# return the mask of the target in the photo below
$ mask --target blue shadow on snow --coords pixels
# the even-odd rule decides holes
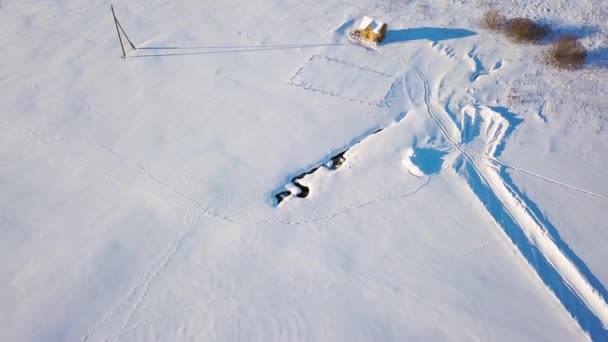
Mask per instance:
[[[502,167],[500,171],[501,177],[509,188],[522,200],[532,216],[546,228],[548,233],[561,250],[576,266],[589,282],[599,293],[603,298],[608,299],[608,292],[602,283],[597,278],[581,258],[577,256],[575,252],[570,247],[561,237],[557,228],[552,224],[535,203],[526,196],[517,186],[508,172],[506,168]],[[501,114],[510,124],[509,128],[505,134],[505,138],[497,149],[495,157],[499,157],[504,150],[506,143],[507,137],[509,137],[518,125],[524,120],[519,118],[515,114],[510,112],[507,108],[501,107],[489,107],[493,110]]]
[[[468,37],[476,35],[478,33],[466,29],[456,28],[421,27],[417,28],[412,28],[393,30],[388,30],[385,39],[382,43],[387,44],[410,41],[421,40],[427,40],[435,42]]]
[[[501,155],[504,150],[506,146],[506,141],[515,130],[517,126],[523,122],[524,120],[518,117],[517,114],[510,112],[507,108],[503,107],[491,106],[489,108],[498,113],[505,119],[508,121],[509,125],[504,137],[499,145],[496,150],[494,157],[497,158]]]
[[[566,255],[568,259],[574,263],[590,284],[604,299],[608,299],[608,292],[601,282],[592,272],[582,259],[576,255],[574,251],[570,247],[561,237],[557,228],[553,226],[546,216],[542,212],[536,204],[532,201],[516,186],[507,169],[503,167],[500,172],[501,177],[505,183],[524,203],[534,218],[544,226],[551,237],[562,252]]]
[[[442,168],[444,160],[443,157],[448,153],[443,151],[435,149],[429,148],[422,148],[414,147],[414,154],[411,158],[412,161],[424,174],[429,175],[436,174],[440,172]]]
[[[474,167],[466,160],[460,160],[460,164],[454,167],[458,172],[465,174],[470,187],[516,247],[536,272],[546,286],[549,287],[570,314],[590,337],[593,342],[608,342],[608,330],[603,327],[602,323],[588,307],[585,303],[572,289],[541,252],[536,245],[532,244],[511,214],[484,179],[480,177]],[[606,291],[583,263],[572,252],[563,241],[555,241],[558,245],[577,266],[594,287],[603,295]],[[505,181],[509,186],[514,185],[508,177]],[[530,211],[536,211],[537,207],[532,207]],[[517,196],[521,196],[520,191],[516,190]],[[525,204],[531,204],[527,199]],[[552,232],[556,228],[550,227]],[[506,176],[503,171],[502,177]],[[542,223],[548,225],[546,221]]]
[[[519,225],[492,190],[470,165],[462,165],[466,173],[470,175],[469,184],[491,214],[502,227],[505,232],[527,260],[533,267],[546,285],[553,291],[563,305],[578,322],[581,327],[589,334],[593,341],[608,341],[608,331],[603,326],[600,320],[590,311],[586,305],[570,287],[542,254],[535,245],[531,244],[521,229]],[[569,260],[573,262],[590,284],[604,298],[608,298],[608,291],[587,266],[561,237],[558,230],[542,213],[538,206],[518,188],[505,167],[501,167],[499,172],[507,187],[518,197],[522,200],[530,215],[544,227],[559,248]],[[524,121],[505,107],[490,107],[509,122],[509,127],[502,142],[497,148],[495,157],[499,157],[505,149],[507,139],[514,131],[516,127]]]
[[[593,69],[608,69],[608,47],[602,47],[589,51],[586,59],[586,63]]]

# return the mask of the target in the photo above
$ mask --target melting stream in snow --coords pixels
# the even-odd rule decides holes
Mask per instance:
[[[357,140],[344,150],[337,154],[332,156],[308,171],[299,174],[292,178],[286,186],[287,188],[294,186],[298,189],[294,191],[288,189],[286,190],[281,189],[281,191],[275,193],[273,197],[277,206],[290,196],[294,195],[299,198],[306,198],[310,193],[310,188],[300,182],[305,177],[314,173],[320,169],[324,168],[330,171],[334,171],[338,169],[346,162],[346,158],[345,154],[353,147],[364,141],[366,139],[398,123],[405,117],[406,113],[401,113],[394,122],[383,128],[380,128],[368,134]]]
[[[310,192],[310,188],[298,182],[306,176],[314,173],[322,167],[324,167],[330,171],[334,171],[340,168],[346,160],[345,153],[351,148],[349,148],[344,151],[338,154],[331,157],[328,162],[321,164],[306,172],[300,174],[296,176],[291,179],[291,183],[300,190],[294,195],[299,198],[307,198]],[[275,201],[278,206],[282,201],[288,197],[293,194],[291,190],[284,190],[274,195]]]

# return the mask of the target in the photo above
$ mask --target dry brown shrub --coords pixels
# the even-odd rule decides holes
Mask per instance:
[[[495,10],[489,10],[484,13],[481,19],[480,24],[482,28],[492,31],[499,31],[503,29],[506,21],[506,19],[499,11]]]
[[[504,28],[505,35],[516,42],[523,43],[537,43],[546,38],[551,31],[549,27],[538,23],[533,20],[526,18],[514,18],[506,21]]]
[[[585,62],[587,55],[587,50],[577,37],[570,35],[563,35],[555,42],[552,45],[545,53],[545,60],[548,64],[558,68],[571,70],[580,68]]]

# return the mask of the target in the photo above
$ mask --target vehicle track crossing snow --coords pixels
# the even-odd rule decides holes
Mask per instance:
[[[518,195],[501,178],[499,169],[501,165],[497,163],[493,165],[478,165],[473,155],[464,149],[462,145],[452,135],[433,110],[431,102],[431,92],[429,82],[420,69],[386,49],[379,48],[374,50],[378,53],[392,57],[415,72],[424,85],[424,101],[428,115],[447,139],[462,155],[474,173],[491,191],[498,200],[506,212],[517,224],[528,240],[530,244],[539,250],[546,261],[559,275],[559,280],[575,292],[576,296],[581,300],[589,311],[588,313],[572,312],[581,309],[581,306],[573,306],[565,301],[564,294],[555,292],[556,285],[550,283],[556,280],[541,273],[535,261],[527,258],[528,261],[548,287],[554,290],[555,294],[573,317],[577,319],[582,328],[594,338],[598,338],[606,333],[608,328],[608,305],[598,290],[593,287],[583,274],[558,246],[548,232],[534,216]],[[493,154],[504,137],[505,132],[496,132],[491,138],[491,144],[486,151]],[[588,315],[593,315],[601,322],[599,327]],[[525,258],[528,254],[520,248],[523,246],[516,243]],[[495,218],[499,225],[500,220]],[[496,157],[492,154],[491,159]]]

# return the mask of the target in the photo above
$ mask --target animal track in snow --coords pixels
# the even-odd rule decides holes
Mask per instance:
[[[315,54],[311,56],[305,64],[297,70],[287,83],[287,85],[298,87],[313,92],[340,98],[353,102],[380,107],[385,106],[386,99],[389,97],[397,82],[392,75],[385,72],[347,61],[341,60],[334,58]],[[335,76],[325,79],[319,79],[316,75],[331,75]],[[370,89],[369,84],[374,84],[379,86]],[[343,83],[348,83],[350,87],[344,88]],[[328,80],[338,80],[338,83],[333,83]]]

